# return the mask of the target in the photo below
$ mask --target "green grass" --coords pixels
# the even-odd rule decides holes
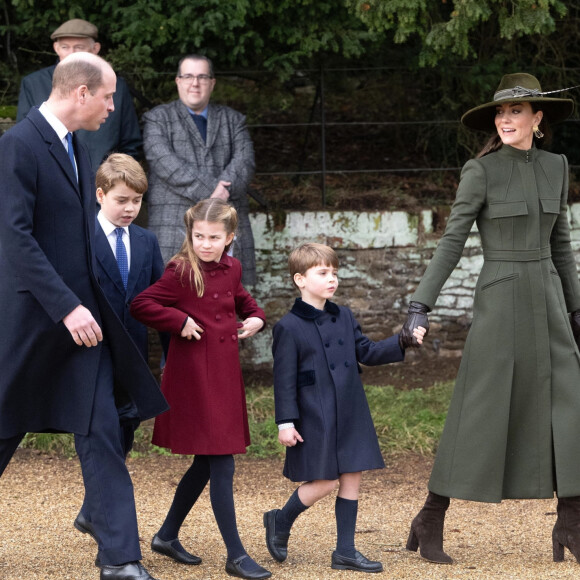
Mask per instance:
[[[442,431],[453,386],[451,382],[436,385],[427,389],[397,390],[389,386],[364,386],[377,432],[381,449],[386,456],[400,455],[409,452],[417,453],[428,456],[433,455]],[[278,430],[274,420],[274,400],[272,387],[256,386],[247,389],[247,403],[251,437],[252,443],[248,449],[248,456],[258,458],[279,457],[284,455],[284,449],[277,441]],[[31,434],[25,437],[23,446],[44,452],[73,457],[75,453],[73,436],[68,434]],[[132,457],[141,457],[153,454],[169,455],[170,451],[151,445],[152,420],[141,425],[136,434]]]

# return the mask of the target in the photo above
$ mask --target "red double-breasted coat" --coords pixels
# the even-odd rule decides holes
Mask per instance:
[[[163,276],[154,284],[135,298],[131,305],[131,313],[135,318],[159,331],[171,333],[170,345],[162,380],[162,390],[170,406],[170,410],[155,420],[153,443],[179,454],[219,455],[244,453],[250,442],[244,386],[239,359],[237,325],[238,318],[258,317],[265,320],[264,312],[241,284],[241,266],[238,260],[224,254],[219,262],[201,263],[205,286],[202,298],[189,285],[189,268],[182,275],[175,263],[168,264]],[[180,334],[187,315],[204,329],[200,340],[182,338]]]

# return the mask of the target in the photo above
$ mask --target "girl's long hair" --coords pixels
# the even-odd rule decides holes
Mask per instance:
[[[227,236],[237,230],[238,219],[236,210],[224,200],[217,198],[207,198],[188,209],[184,216],[184,221],[186,228],[186,236],[179,252],[170,259],[177,263],[176,271],[180,274],[182,284],[185,272],[189,269],[189,284],[192,290],[196,291],[198,296],[202,297],[204,293],[204,282],[203,275],[198,258],[193,249],[192,234],[195,222],[204,221],[223,224]],[[229,250],[231,243],[225,247],[225,253]]]

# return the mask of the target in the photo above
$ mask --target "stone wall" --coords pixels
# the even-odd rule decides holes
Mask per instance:
[[[406,318],[406,309],[410,298],[431,258],[442,231],[434,231],[434,224],[442,222],[441,215],[434,210],[424,210],[418,216],[400,212],[292,212],[274,215],[255,213],[251,217],[255,240],[259,284],[250,290],[265,311],[268,319],[268,330],[241,343],[242,365],[247,369],[268,369],[271,364],[271,326],[288,311],[298,293],[294,288],[287,270],[287,258],[290,251],[304,241],[314,241],[327,244],[336,249],[340,259],[339,286],[335,300],[350,307],[355,314],[365,334],[376,340],[397,332]],[[424,352],[434,356],[459,356],[470,324],[474,287],[483,262],[478,231],[474,225],[459,264],[443,288],[436,307],[430,316],[431,330]],[[573,248],[580,264],[580,203],[569,208]]]

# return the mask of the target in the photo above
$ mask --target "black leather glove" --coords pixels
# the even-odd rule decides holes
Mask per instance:
[[[425,337],[428,335],[429,325],[427,314],[429,312],[429,308],[425,305],[421,303],[412,301],[409,306],[408,313],[408,318],[403,327],[399,335],[399,343],[402,349],[409,348],[416,348],[420,347],[416,339],[413,335],[413,330],[419,326],[421,326],[426,329]],[[580,315],[579,317],[579,325],[580,323]]]
[[[580,309],[570,314],[570,319],[572,331],[577,345],[580,350]]]

